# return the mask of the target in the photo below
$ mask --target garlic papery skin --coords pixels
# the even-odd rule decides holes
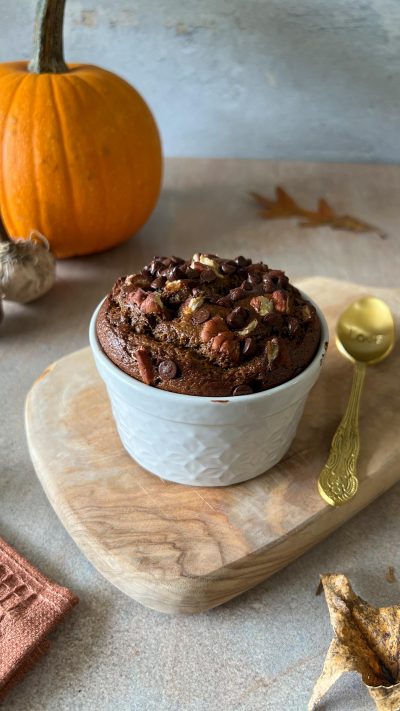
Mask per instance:
[[[55,260],[49,249],[49,245],[45,237],[38,232],[32,231],[28,239],[10,239],[3,229],[0,234],[0,296],[8,300],[23,304],[31,302],[41,297],[53,286],[55,279]]]

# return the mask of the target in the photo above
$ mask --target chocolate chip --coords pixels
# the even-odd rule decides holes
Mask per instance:
[[[272,293],[275,289],[275,284],[272,278],[267,274],[263,276],[263,289],[264,293]]]
[[[247,269],[245,268],[238,267],[237,270],[236,274],[241,281],[246,280],[248,275]]]
[[[166,277],[159,276],[161,277],[156,277],[151,284],[151,288],[156,289],[164,288],[163,287],[167,280],[166,281]]]
[[[262,262],[257,262],[259,263],[255,263],[248,266],[248,272],[255,272],[262,273],[268,270],[268,266]]]
[[[180,265],[185,263],[185,260],[179,257],[177,257],[173,255],[171,258],[171,262],[176,265]]]
[[[284,273],[282,270],[276,269],[273,269],[269,270],[269,276],[273,279],[277,280],[280,277],[284,275]]]
[[[220,296],[216,302],[217,305],[227,308],[230,308],[231,306],[231,301],[229,297],[230,296],[222,296],[221,298]]]
[[[189,279],[193,279],[195,280],[199,279],[200,275],[199,271],[191,268],[189,265],[184,264],[180,267],[185,276],[185,278]]]
[[[180,280],[180,279],[185,277],[185,273],[179,265],[175,265],[177,266],[171,266],[168,271],[167,276],[168,280],[173,281]]]
[[[148,267],[147,267],[152,277],[156,274],[159,269],[163,269],[164,268],[162,263],[158,260],[157,259],[153,259]]]
[[[252,394],[253,390],[249,385],[245,384],[242,384],[235,387],[232,394],[235,396],[246,395]]]
[[[165,267],[169,267],[170,266],[172,262],[171,258],[167,257],[169,258],[162,258],[162,262]]]
[[[284,289],[288,286],[289,282],[288,276],[284,275],[283,276],[278,278],[277,283],[277,287],[280,289]]]
[[[236,265],[233,263],[227,261],[222,263],[220,268],[221,268],[222,273],[223,273],[227,275],[233,274],[236,270]]]
[[[270,270],[268,274],[268,275],[276,285],[276,288],[281,289],[285,289],[287,286],[289,282],[288,278],[284,273],[282,270]]]
[[[220,298],[218,294],[214,294],[205,292],[205,297],[208,302],[212,304],[214,304],[218,303],[219,299]]]
[[[271,313],[263,317],[263,322],[267,328],[268,335],[280,335],[281,330],[283,325],[283,318],[281,314],[275,313]]]
[[[200,274],[200,281],[203,283],[209,283],[213,282],[217,279],[217,275],[215,271],[212,269],[204,269]]]
[[[178,372],[178,368],[175,362],[170,359],[168,359],[161,362],[158,367],[158,372],[162,380],[170,380],[176,377]]]
[[[257,284],[261,283],[262,279],[260,272],[255,271],[248,274],[247,281],[249,283],[251,287]]]
[[[257,350],[257,346],[255,341],[252,337],[247,337],[244,342],[242,350],[243,355],[246,357],[251,357],[255,354]]]
[[[250,265],[252,261],[251,259],[248,259],[240,255],[236,258],[235,258],[234,262],[240,267],[245,267]]]
[[[228,325],[235,329],[239,329],[245,326],[248,319],[248,311],[244,308],[239,306],[235,308],[231,312],[226,318]]]
[[[247,291],[251,291],[252,290],[252,286],[251,284],[248,280],[244,280],[240,287]]]
[[[233,301],[237,301],[242,299],[246,297],[246,292],[242,287],[238,287],[233,289],[229,292],[229,298]]]
[[[192,320],[194,324],[201,324],[209,320],[211,315],[209,310],[205,307],[200,307],[202,308],[197,309],[192,316]]]

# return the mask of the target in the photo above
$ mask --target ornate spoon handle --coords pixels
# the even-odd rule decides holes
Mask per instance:
[[[358,481],[356,473],[356,465],[360,447],[358,423],[360,398],[366,370],[365,363],[356,362],[354,368],[353,382],[347,407],[340,424],[333,438],[327,463],[321,471],[318,482],[318,489],[321,496],[326,502],[333,506],[338,506],[346,503],[356,494],[358,487]]]

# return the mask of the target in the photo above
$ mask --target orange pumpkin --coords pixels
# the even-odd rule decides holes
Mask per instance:
[[[0,144],[1,148],[0,175],[0,212],[9,234],[16,236],[27,236],[33,228],[46,236],[56,257],[67,257],[105,250],[127,239],[143,225],[154,207],[160,190],[162,167],[161,145],[156,124],[148,107],[139,94],[125,81],[108,71],[89,65],[66,65],[63,58],[62,31],[65,0],[39,0],[34,43],[34,55],[31,63],[17,62],[0,65]]]

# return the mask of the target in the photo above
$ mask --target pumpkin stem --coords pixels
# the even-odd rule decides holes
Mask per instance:
[[[63,24],[65,0],[37,0],[33,47],[33,56],[28,68],[31,73],[64,73],[69,71],[64,59],[63,52]]]

